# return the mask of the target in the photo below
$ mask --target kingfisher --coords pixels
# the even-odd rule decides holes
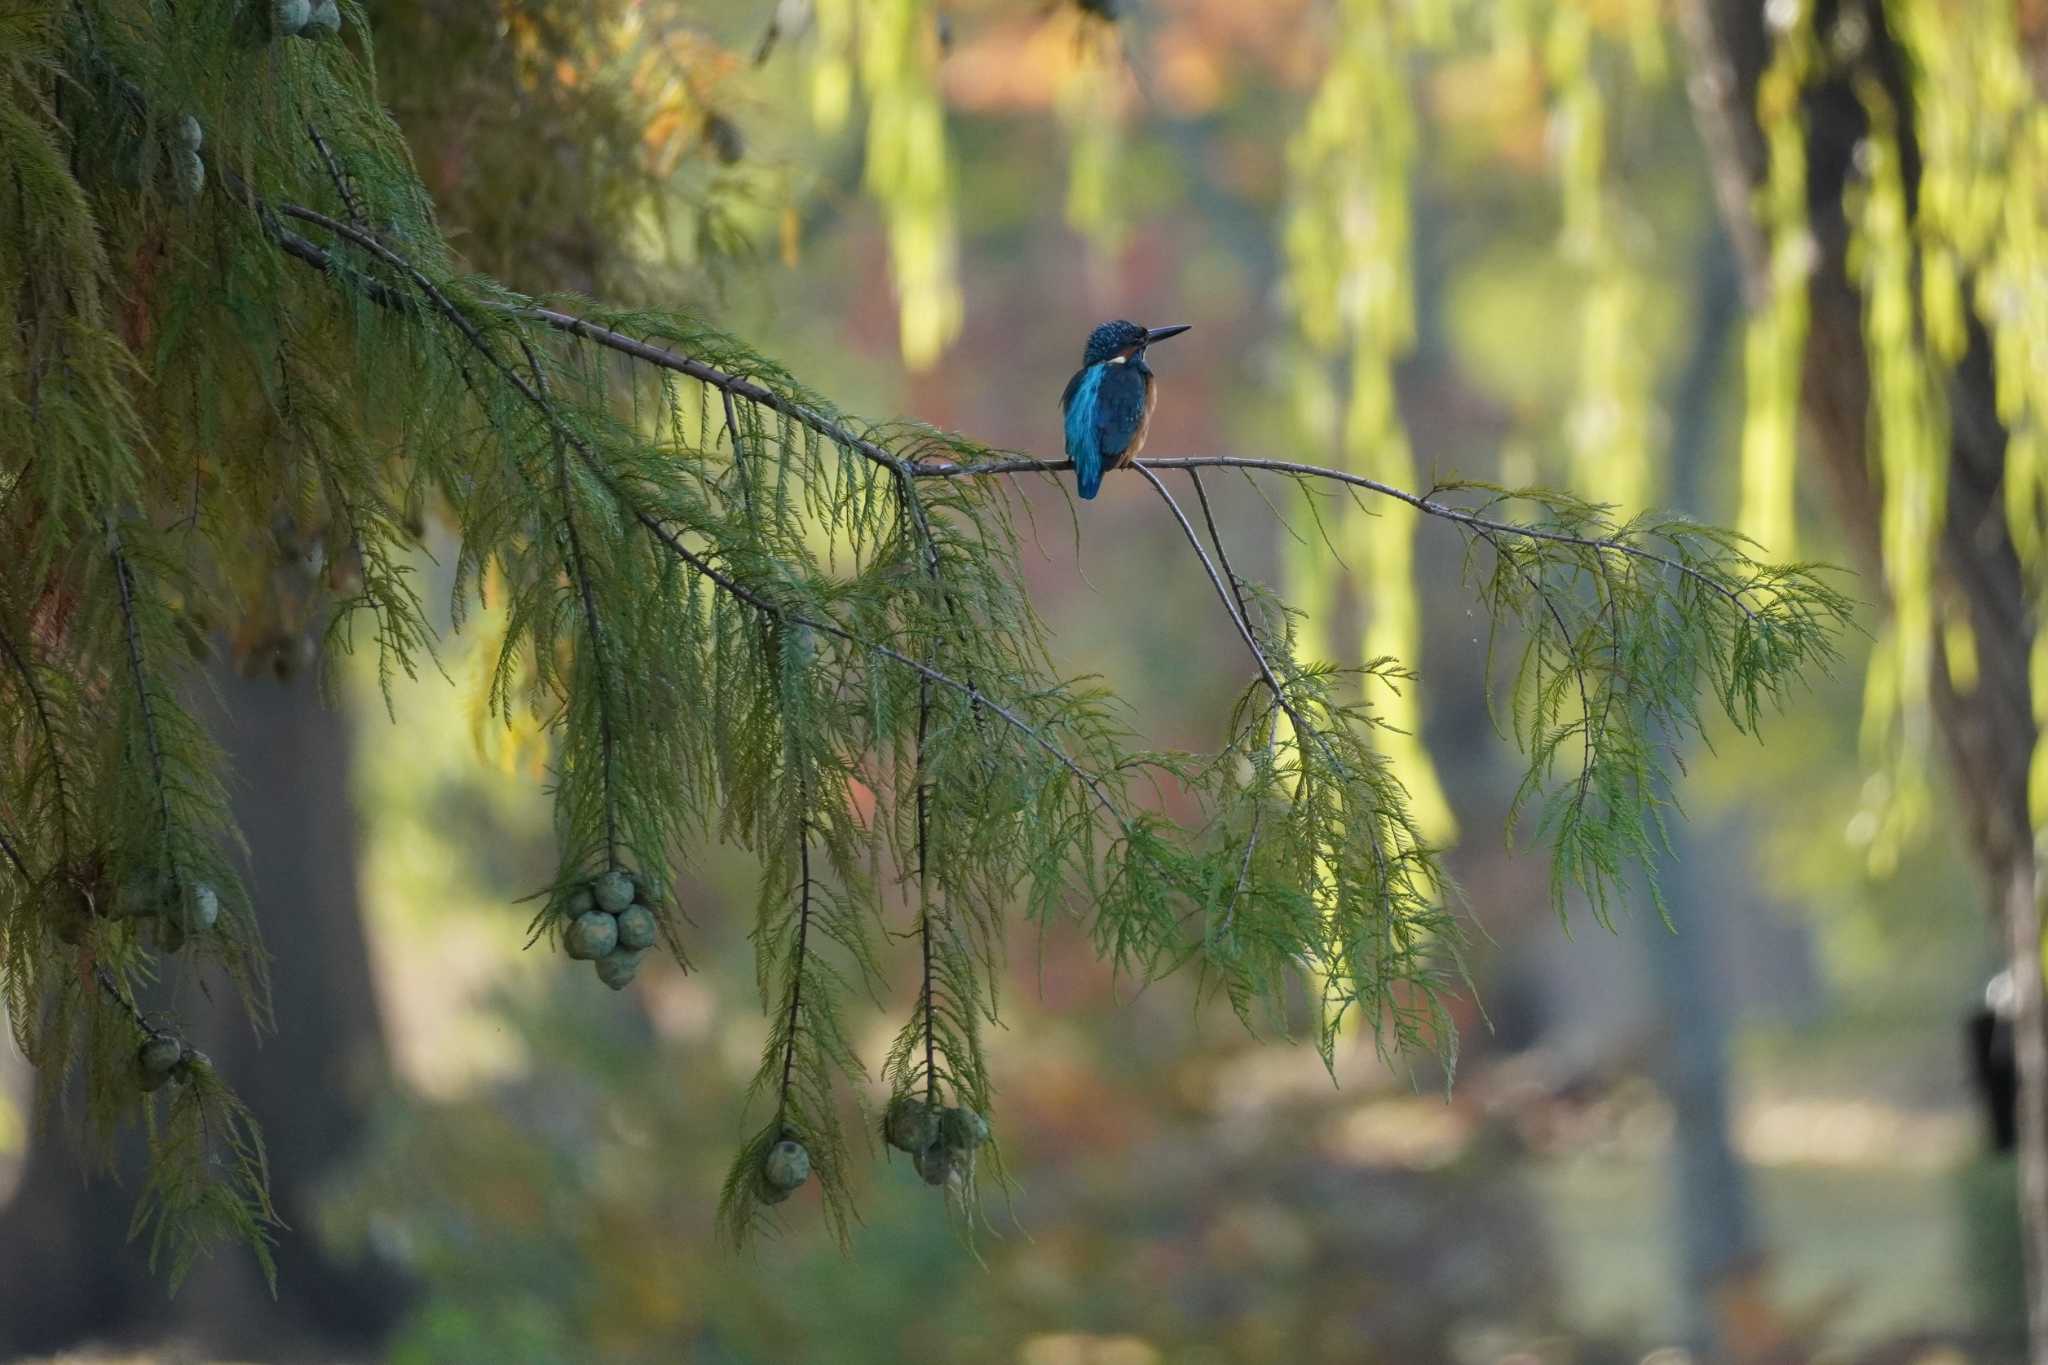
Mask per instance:
[[[1062,395],[1066,450],[1075,467],[1079,494],[1084,500],[1095,498],[1104,470],[1118,468],[1136,458],[1144,445],[1157,398],[1156,380],[1145,359],[1148,346],[1190,330],[1187,324],[1150,328],[1123,319],[1097,325],[1086,342],[1083,367],[1070,378]]]

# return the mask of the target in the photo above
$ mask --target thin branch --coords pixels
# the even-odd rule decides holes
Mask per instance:
[[[810,869],[808,783],[799,770],[799,799],[801,804],[798,832],[800,878],[798,919],[793,961],[794,965],[786,1029],[785,1050],[782,1079],[778,1099],[778,1126],[787,1109],[795,1059],[807,937],[811,914],[812,875]]]
[[[1199,471],[1190,468],[1187,473],[1196,492],[1211,542],[1215,548],[1216,556],[1236,602],[1239,619],[1249,630],[1251,614],[1242,590],[1242,580],[1231,564]]]
[[[367,228],[367,218],[360,202],[355,195],[347,175],[316,126],[308,122],[307,133],[320,156],[352,223]]]
[[[933,976],[931,942],[931,904],[928,883],[928,804],[929,788],[924,779],[926,743],[931,705],[931,680],[921,678],[919,685],[919,712],[916,739],[916,874],[919,896],[919,928],[921,959],[921,990],[925,1029],[926,1102],[928,1106],[936,1106],[935,1025],[933,1014]]]
[[[1189,469],[1188,474],[1198,498],[1210,540],[1236,603],[1239,617],[1248,628],[1250,622],[1250,609],[1242,588],[1242,581],[1231,563],[1199,470]],[[1221,929],[1226,933],[1233,922],[1237,904],[1247,884],[1259,835],[1263,806],[1262,802],[1254,804],[1238,879],[1223,918]],[[1268,763],[1278,741],[1277,726],[1273,724],[1273,713],[1279,706],[1277,695],[1265,718],[1268,740]]]
[[[888,646],[864,640],[835,623],[795,613],[753,591],[684,546],[664,523],[619,491],[594,453],[574,432],[562,428],[549,403],[495,353],[474,323],[418,268],[374,238],[324,214],[295,205],[279,205],[279,212],[321,227],[349,241],[407,274],[435,306],[519,394],[541,410],[606,486],[613,489],[636,520],[672,552],[734,597],[781,619],[824,632],[896,662],[983,704],[1047,751],[1090,788],[1099,803],[1128,833],[1129,825],[1097,776],[1079,765],[1041,731],[983,693],[974,683],[958,680]],[[910,469],[910,465],[872,443],[852,437],[816,413],[746,381],[566,315],[543,309],[510,309],[511,316],[535,319],[637,355],[642,349],[675,362],[667,366],[714,384],[731,385],[733,393],[783,412],[893,468]]]
[[[580,597],[594,657],[599,713],[607,867],[618,868],[615,775],[615,725],[611,692],[611,678],[601,617],[597,611],[591,577],[573,512],[573,494],[560,424],[549,424],[563,521],[569,544],[571,569]],[[543,402],[550,402],[544,371],[534,350],[522,337],[518,341],[533,373],[535,386]]]
[[[416,312],[416,302],[402,291],[351,266],[327,250],[277,224],[259,201],[259,210],[265,218],[269,234],[281,250],[360,291],[373,303],[402,314]]]
[[[1581,769],[1578,782],[1577,801],[1584,802],[1598,750],[1593,727],[1593,713],[1586,685],[1586,667],[1578,661],[1578,643],[1553,599],[1536,576],[1506,553],[1492,531],[1475,528],[1475,532],[1484,540],[1500,562],[1510,564],[1543,604],[1559,630],[1580,697],[1583,720],[1580,729],[1582,738]],[[1619,631],[1615,636],[1615,649],[1619,649]],[[1605,732],[1603,711],[1601,734]]]
[[[968,465],[934,465],[907,460],[856,434],[808,406],[683,353],[628,336],[582,318],[552,308],[507,306],[515,316],[527,317],[646,362],[685,375],[785,415],[874,462],[910,477],[978,477],[1033,472],[1056,472],[1072,468],[1070,460],[1011,459]],[[1496,520],[1350,471],[1292,461],[1228,456],[1195,456],[1132,461],[1137,469],[1231,468],[1326,479],[1391,497],[1431,516],[1475,529],[1623,554],[1670,568],[1709,586],[1754,621],[1758,614],[1740,599],[1742,593],[1683,561],[1613,537],[1590,537],[1559,530]]]
[[[0,827],[0,852],[4,852],[8,860],[15,866],[23,880],[33,885],[36,880],[15,845],[8,837],[4,827]]]
[[[145,670],[135,606],[132,572],[113,523],[110,518],[107,523],[108,551],[114,566],[125,630],[128,657],[132,678],[138,697],[141,718],[152,768],[166,854],[172,857],[172,872],[174,879],[179,875],[171,849],[172,818],[169,803],[168,779]]]
[[[69,861],[69,824],[70,804],[67,792],[63,759],[50,718],[47,699],[26,657],[4,629],[0,629],[0,652],[5,654],[11,665],[21,678],[50,752],[51,769],[58,810],[58,829],[60,858]]]
[[[749,588],[686,547],[665,524],[634,506],[631,512],[672,553],[740,601],[783,620],[827,634],[902,665],[930,681],[962,693],[977,705],[981,704],[1037,744],[1091,789],[1098,802],[1128,832],[1128,822],[1102,785],[1101,778],[1082,767],[1042,731],[984,693],[974,683],[959,680],[885,644],[865,640],[835,622],[788,610]]]
[[[133,1023],[140,1032],[153,1039],[177,1037],[172,1031],[152,1025],[136,1006],[119,987],[109,970],[104,965],[94,964],[93,973],[96,981],[101,989]]]
[[[917,473],[919,466],[858,435],[814,409],[752,381],[729,373],[689,355],[631,337],[574,315],[539,306],[502,305],[511,316],[539,322],[664,369],[680,373],[781,414],[872,461],[901,473]]]
[[[1138,470],[1165,501],[1201,561],[1214,588],[1252,656],[1268,689],[1302,735],[1315,734],[1288,698],[1284,687],[1272,669],[1263,649],[1233,601],[1233,590],[1227,587],[1190,521],[1165,486],[1150,469],[1141,464]]]
[[[1313,740],[1340,776],[1349,770],[1321,730],[1311,727],[1287,695],[1245,619],[1239,618],[1231,590],[1227,588],[1194,528],[1163,482],[1145,464],[1138,464],[1139,471],[1166,502],[1201,561],[1216,592],[1251,653],[1272,696],[1293,725],[1297,744]],[[1369,813],[1365,822],[1376,869],[1383,880],[1391,877],[1391,865],[1377,818]]]
[[[720,389],[725,423],[733,453],[734,468],[740,484],[743,506],[750,526],[758,533],[758,514],[755,502],[751,466],[744,448],[734,400],[730,390]]]
[[[1650,550],[1620,538],[1583,536],[1567,531],[1496,520],[1369,477],[1334,468],[1284,460],[1230,456],[1195,456],[1136,460],[1130,466],[1141,471],[1175,469],[1226,468],[1323,479],[1371,491],[1406,504],[1430,516],[1473,529],[1518,537],[1567,544],[1602,552],[1612,552],[1654,563],[1697,580],[1731,602],[1754,622],[1759,615],[1741,600],[1742,588],[1733,588],[1682,560]],[[913,464],[910,471],[914,477],[983,477],[1035,472],[1058,472],[1073,467],[1068,460],[1013,459],[969,465]]]

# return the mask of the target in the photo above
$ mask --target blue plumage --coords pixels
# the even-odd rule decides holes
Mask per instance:
[[[1063,399],[1066,450],[1075,467],[1080,498],[1089,499],[1096,497],[1103,470],[1103,454],[1096,421],[1097,401],[1106,366],[1097,364],[1085,367],[1071,379]]]
[[[1084,366],[1071,377],[1062,395],[1066,451],[1075,468],[1079,495],[1085,500],[1096,497],[1103,473],[1135,458],[1144,445],[1156,399],[1156,382],[1144,359],[1147,345],[1187,330],[1185,326],[1149,329],[1124,320],[1099,325],[1091,334],[1084,355]]]

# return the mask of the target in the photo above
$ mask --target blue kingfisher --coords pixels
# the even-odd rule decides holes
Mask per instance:
[[[1094,499],[1104,470],[1118,468],[1136,458],[1144,445],[1157,398],[1156,381],[1145,360],[1147,346],[1190,330],[1187,324],[1149,329],[1127,320],[1102,323],[1091,332],[1085,348],[1083,366],[1068,382],[1060,400],[1064,416],[1066,450],[1075,467],[1080,498]]]

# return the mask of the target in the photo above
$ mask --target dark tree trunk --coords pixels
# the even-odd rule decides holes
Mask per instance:
[[[213,1060],[255,1114],[268,1145],[275,1203],[288,1228],[278,1237],[278,1297],[273,1301],[247,1251],[230,1247],[197,1268],[175,1301],[147,1269],[145,1248],[126,1240],[138,1152],[124,1152],[125,1184],[81,1180],[61,1129],[35,1141],[19,1192],[0,1219],[0,1357],[57,1350],[87,1341],[135,1342],[171,1335],[216,1355],[277,1361],[370,1350],[403,1308],[403,1284],[381,1266],[339,1264],[319,1248],[312,1211],[317,1184],[359,1137],[367,1105],[385,1082],[386,1058],[357,895],[355,831],[348,790],[349,735],[343,717],[322,705],[314,685],[244,680],[223,669],[217,679],[223,704],[209,719],[229,755],[236,817],[251,849],[250,886],[272,961],[277,1032],[256,1038],[232,993],[215,981],[203,995],[187,980],[173,1002],[184,1030]]]
[[[1968,608],[1979,655],[1979,680],[1968,694],[1957,693],[1940,667],[1931,681],[1955,802],[1967,829],[1990,911],[2002,925],[2017,984],[2022,1221],[2025,1228],[2033,1359],[2048,1365],[2048,1033],[2044,1031],[2034,844],[2027,803],[2027,769],[2036,738],[2027,682],[2033,624],[2021,569],[2006,529],[1999,492],[2007,439],[1995,408],[1993,366],[1987,338],[1973,317],[1967,354],[1949,380],[1946,398],[1952,422],[1946,520],[1942,530],[1938,571]],[[1867,121],[1850,79],[1856,71],[1881,81],[1899,113],[1900,152],[1909,209],[1917,200],[1919,157],[1905,58],[1888,27],[1882,0],[1822,0],[1813,19],[1824,40],[1849,15],[1866,35],[1855,55],[1808,89],[1802,108],[1808,169],[1807,211],[1817,251],[1802,396],[1807,450],[1819,458],[1845,524],[1876,583],[1879,491],[1872,483],[1868,458],[1871,375],[1863,338],[1863,302],[1846,268],[1849,228],[1841,201]],[[1768,286],[1764,243],[1750,206],[1766,175],[1766,158],[1755,98],[1770,52],[1763,0],[1687,0],[1681,10],[1693,56],[1692,95],[1720,201],[1754,301]]]

